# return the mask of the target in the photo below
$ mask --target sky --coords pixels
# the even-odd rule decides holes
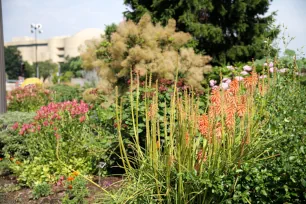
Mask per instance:
[[[30,27],[30,23],[39,23],[43,25],[43,33],[38,37],[42,39],[47,39],[54,36],[61,36],[72,35],[86,28],[99,28],[104,29],[105,25],[122,22],[123,18],[122,12],[126,10],[126,6],[123,4],[123,0],[2,0],[4,31],[4,41],[9,42],[14,37],[31,36]],[[299,49],[303,46],[306,46],[306,11],[306,0],[274,0],[268,12],[275,11],[279,11],[276,20],[277,24],[285,25],[287,27],[286,36],[289,35],[296,38],[289,44],[288,48],[293,49]],[[306,52],[306,48],[303,48],[304,52]]]

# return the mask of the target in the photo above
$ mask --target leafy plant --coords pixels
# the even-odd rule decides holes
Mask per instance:
[[[60,70],[61,68],[61,73],[71,72],[72,74],[72,76],[76,76],[79,71],[83,70],[82,65],[82,61],[80,57],[71,57],[67,56],[69,57],[65,57],[65,62],[61,64]]]
[[[68,177],[70,178],[69,181],[66,182],[66,187],[67,189],[65,197],[62,199],[62,203],[65,204],[82,204],[87,203],[85,199],[89,194],[88,190],[86,186],[87,182],[86,180],[79,176],[78,176],[74,178],[72,177]]]
[[[48,88],[51,91],[54,102],[60,102],[76,100],[79,101],[81,98],[81,92],[80,88],[63,84],[56,84],[58,85],[54,85]]]
[[[9,102],[8,106],[8,110],[11,111],[31,112],[34,111],[38,110],[41,106],[48,104],[52,100],[51,96],[51,92],[48,90],[39,85],[27,85],[25,88],[19,87],[9,92],[7,98]]]
[[[46,79],[54,74],[58,71],[58,66],[57,64],[52,62],[51,60],[49,60],[40,62],[37,63],[40,71],[40,76],[43,77],[43,80],[47,80]]]
[[[9,155],[16,158],[21,159],[25,159],[28,154],[28,152],[25,143],[24,138],[17,133],[16,130],[19,127],[24,123],[30,123],[33,119],[35,113],[17,112],[8,112],[0,116],[0,157],[4,157],[5,155]]]
[[[114,143],[112,139],[114,135],[104,134],[100,127],[93,127],[88,121],[90,107],[85,102],[70,101],[61,103],[51,103],[47,106],[42,107],[36,114],[32,123],[22,125],[16,130],[23,138],[29,153],[28,157],[21,161],[21,165],[14,165],[13,170],[18,176],[19,180],[29,186],[32,186],[35,181],[46,182],[55,182],[61,175],[70,171],[70,169],[74,168],[84,173],[95,173],[97,170],[97,165],[101,160],[109,165],[112,163],[110,159],[111,153]],[[68,166],[59,165],[64,161]],[[60,157],[61,161],[58,160]]]
[[[259,81],[255,71],[242,82],[234,79],[230,84],[228,90],[214,89],[209,99],[209,105],[204,113],[199,110],[199,100],[194,93],[185,91],[181,94],[178,93],[178,88],[175,83],[169,102],[159,101],[160,90],[156,89],[151,95],[145,94],[143,99],[144,103],[140,103],[140,82],[136,80],[135,85],[132,80],[130,85],[136,87],[135,92],[131,89],[129,98],[132,123],[132,142],[127,149],[124,140],[124,125],[127,121],[122,110],[126,111],[118,100],[116,109],[117,125],[122,162],[128,178],[125,186],[129,189],[133,182],[139,182],[147,189],[138,191],[131,196],[124,189],[118,193],[116,202],[144,202],[149,199],[157,202],[178,203],[195,202],[193,203],[219,202],[224,194],[221,188],[217,186],[207,186],[217,178],[221,178],[234,167],[240,165],[263,151],[256,132],[256,127],[261,125],[262,121],[257,118],[255,113],[261,114],[262,103],[256,105],[255,101],[265,95],[267,90],[262,91],[262,86],[267,83],[264,79]],[[144,122],[145,135],[142,135],[141,126]],[[146,115],[140,118],[142,110]],[[165,110],[161,113],[158,109]]]
[[[270,144],[270,146],[263,157],[269,157],[276,154],[267,162],[264,158],[255,163],[242,165],[241,171],[237,176],[237,186],[232,198],[236,202],[244,202],[248,201],[254,203],[258,202],[263,203],[305,203],[306,197],[304,190],[306,185],[305,181],[306,175],[302,168],[306,165],[305,144],[305,135],[306,113],[304,108],[306,104],[305,95],[306,91],[305,87],[299,85],[299,81],[292,81],[290,77],[282,77],[274,87],[272,92],[268,97],[266,109],[269,114],[269,120],[265,127],[261,130],[262,137],[274,138],[276,141]]]
[[[0,176],[6,176],[10,174],[11,172],[10,166],[10,162],[6,159],[2,157],[0,157]]]
[[[70,82],[74,75],[75,74],[71,71],[68,71],[64,73],[60,78],[61,82]]]
[[[41,197],[45,197],[51,194],[51,186],[49,184],[45,183],[39,183],[35,185],[32,191],[33,198],[35,199],[39,199]]]

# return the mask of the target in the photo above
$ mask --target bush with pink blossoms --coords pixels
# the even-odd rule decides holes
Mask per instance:
[[[29,85],[25,87],[19,87],[15,89],[8,93],[7,100],[8,98],[8,110],[12,111],[31,112],[38,110],[41,106],[45,105],[52,101],[51,93],[52,92],[46,89],[45,89],[40,85]]]
[[[70,101],[59,103],[52,103],[42,107],[38,110],[34,119],[31,123],[21,125],[15,129],[24,140],[29,154],[28,158],[20,162],[25,165],[14,166],[14,170],[20,181],[30,186],[37,181],[55,182],[60,175],[65,175],[71,170],[62,164],[58,159],[56,153],[57,145],[59,145],[59,158],[71,168],[79,171],[85,174],[90,173],[94,173],[97,169],[97,164],[102,161],[106,163],[110,166],[112,163],[109,158],[111,154],[108,151],[114,147],[114,135],[108,134],[102,134],[103,130],[98,127],[92,127],[89,121],[91,107],[84,102]],[[46,170],[42,176],[33,164],[43,166]],[[36,172],[34,177],[31,172]]]

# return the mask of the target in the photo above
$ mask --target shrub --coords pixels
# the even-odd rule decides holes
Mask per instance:
[[[45,197],[51,194],[51,188],[49,184],[45,183],[39,183],[35,185],[32,191],[33,198],[35,199],[39,199],[41,197]]]
[[[88,89],[87,89],[83,92],[82,97],[85,102],[90,103],[99,103],[98,99],[99,97],[98,93],[97,95],[98,89],[94,88],[90,88]]]
[[[32,186],[35,181],[45,182],[43,181],[55,182],[61,174],[67,173],[73,169],[77,169],[84,173],[93,173],[97,171],[97,164],[102,160],[109,165],[113,162],[109,160],[111,150],[114,144],[113,139],[113,135],[104,134],[100,127],[93,127],[88,121],[90,107],[85,102],[69,101],[61,103],[51,103],[47,106],[42,107],[37,113],[32,123],[22,125],[18,130],[19,134],[23,137],[29,154],[27,158],[21,161],[21,165],[15,165],[13,168],[14,172],[19,176],[19,180],[27,185]]]
[[[214,89],[208,99],[209,105],[204,113],[199,108],[199,101],[194,93],[185,91],[179,95],[177,86],[174,86],[172,94],[168,95],[170,101],[160,100],[161,90],[156,90],[150,95],[146,93],[142,99],[138,81],[135,92],[131,91],[129,99],[131,113],[130,118],[132,129],[132,141],[127,148],[124,139],[124,128],[126,121],[124,117],[126,109],[117,101],[117,117],[116,121],[123,165],[128,177],[124,186],[118,193],[118,199],[114,202],[145,202],[150,199],[157,202],[178,203],[184,203],[188,202],[201,203],[209,201],[218,202],[224,195],[220,186],[206,187],[213,182],[212,178],[221,179],[223,175],[253,156],[262,153],[261,145],[257,136],[257,127],[264,123],[255,116],[262,113],[262,104],[255,105],[255,100],[262,98],[264,93],[260,91],[266,80],[258,80],[258,74],[254,72],[242,82],[234,80],[230,83],[228,90]],[[132,196],[125,191],[134,182],[144,185],[138,192],[134,191]],[[145,130],[145,135],[141,131],[142,126]],[[140,118],[142,112],[144,112],[144,117]]]
[[[10,156],[15,158],[22,159],[26,158],[28,154],[27,148],[25,144],[24,138],[19,135],[16,131],[16,129],[22,125],[24,123],[30,123],[35,115],[35,113],[15,112],[7,112],[7,113],[0,116],[0,157],[4,157],[6,155]]]
[[[54,102],[60,102],[76,100],[79,101],[81,98],[81,92],[80,88],[67,85],[63,84],[58,84],[53,86],[52,86],[48,88],[52,93],[52,96],[54,100]]]
[[[273,93],[268,96],[266,108],[269,120],[265,127],[262,128],[262,137],[269,138],[273,138],[273,143],[269,144],[269,148],[263,156],[256,163],[248,164],[244,164],[241,168],[239,175],[234,175],[237,179],[236,190],[231,197],[236,203],[244,202],[247,200],[252,203],[305,203],[306,199],[305,190],[306,184],[305,180],[306,176],[304,169],[306,164],[305,139],[306,112],[304,107],[306,106],[306,88],[298,85],[299,81],[294,81],[289,77],[281,77],[276,85],[273,89]],[[269,159],[266,157],[272,157]]]
[[[8,93],[8,94],[7,98],[9,102],[8,105],[8,110],[11,111],[15,111],[30,112],[38,110],[41,106],[48,104],[52,100],[50,91],[46,89],[39,85],[29,85],[23,88],[21,87],[15,89]]]
[[[11,173],[10,166],[10,162],[1,156],[0,159],[0,176],[6,176],[10,174]]]
[[[62,203],[65,204],[81,204],[86,203],[85,199],[89,194],[88,190],[86,186],[87,183],[86,180],[79,176],[75,177],[68,177],[69,180],[67,180],[66,185],[67,190],[66,193],[65,197],[62,199]]]
[[[68,71],[64,73],[60,78],[62,82],[70,82],[73,77],[74,77],[74,73],[72,71]]]
[[[152,73],[153,80],[163,78],[174,80],[177,72],[184,77],[184,81],[188,84],[196,88],[201,89],[201,81],[204,79],[203,74],[209,72],[211,67],[207,65],[211,59],[209,56],[204,56],[196,54],[192,48],[187,48],[187,44],[193,38],[187,33],[175,31],[176,20],[169,20],[168,25],[164,27],[159,24],[155,25],[151,22],[151,17],[145,14],[137,25],[131,21],[121,23],[117,28],[116,32],[112,33],[110,41],[106,40],[100,43],[96,42],[91,42],[88,46],[87,51],[82,54],[83,66],[88,69],[92,69],[95,67],[100,67],[100,75],[103,80],[101,86],[106,93],[111,93],[117,85],[125,91],[126,89],[125,84],[130,77],[130,69],[135,73],[139,73],[143,79],[147,73]]]
[[[227,88],[214,88],[208,99],[208,105],[204,114],[200,112],[198,103],[192,101],[193,93],[180,95],[175,90],[170,96],[170,102],[163,105],[164,112],[160,112],[160,101],[158,96],[162,93],[155,90],[151,101],[147,95],[140,102],[141,91],[137,84],[135,94],[131,90],[129,99],[132,125],[131,141],[127,147],[125,143],[124,131],[126,123],[124,101],[117,99],[116,113],[118,134],[123,165],[127,178],[122,186],[112,199],[113,203],[130,202],[144,203],[151,202],[180,203],[221,203],[248,203],[252,202],[263,203],[301,203],[305,201],[303,189],[305,188],[305,176],[302,169],[305,164],[304,139],[305,111],[301,111],[297,114],[298,110],[306,105],[301,96],[305,97],[305,90],[301,91],[297,80],[291,74],[273,73],[270,78],[261,78],[253,71],[240,82],[233,79]],[[144,121],[140,118],[142,110],[145,112]],[[145,135],[141,131],[142,123],[144,123]],[[300,117],[299,122],[294,122],[294,117]],[[290,98],[282,101],[280,96]],[[288,122],[293,122],[292,127],[288,127]],[[141,144],[145,136],[145,145]]]

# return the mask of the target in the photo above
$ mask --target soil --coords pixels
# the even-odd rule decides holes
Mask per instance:
[[[35,201],[32,197],[32,193],[31,189],[23,187],[21,188],[18,184],[16,177],[10,175],[8,176],[4,176],[0,177],[0,204],[56,204],[60,204],[62,199],[65,195],[65,189],[63,187],[54,185],[52,188],[53,193],[47,197],[43,197]],[[119,177],[103,177],[105,178],[94,177],[94,181],[104,188],[109,190],[118,188],[120,186],[120,182],[123,179]],[[101,196],[102,192],[99,188],[91,183],[87,185],[90,195],[86,199],[89,204],[94,202],[97,197]]]

